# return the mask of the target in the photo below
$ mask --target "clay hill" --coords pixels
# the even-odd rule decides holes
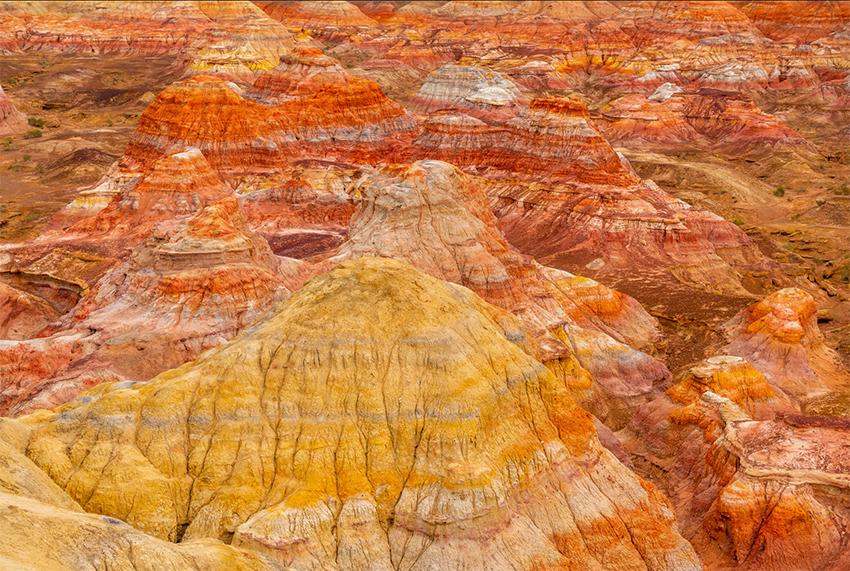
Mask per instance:
[[[522,349],[532,343],[518,319],[482,301],[470,291],[427,276],[400,262],[365,258],[344,264],[308,284],[229,344],[208,353],[193,364],[131,388],[108,384],[69,404],[56,415],[45,413],[24,420],[33,428],[26,454],[87,510],[123,520],[160,540],[225,538],[235,546],[256,551],[289,568],[360,568],[364,565],[504,569],[542,566],[603,568],[603,561],[627,567],[654,569],[701,569],[692,548],[676,532],[665,503],[655,488],[639,479],[599,445],[592,424],[549,372]],[[79,419],[71,426],[59,419],[64,415]]]
[[[845,571],[850,567],[850,425],[850,13],[847,2],[591,1],[0,2],[0,534],[0,568],[17,570],[362,571],[496,570]]]

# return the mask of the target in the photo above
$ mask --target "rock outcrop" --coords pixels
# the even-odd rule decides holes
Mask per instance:
[[[740,357],[723,356],[711,358],[694,368],[683,381],[669,390],[664,398],[641,407],[628,429],[618,433],[635,464],[636,470],[658,485],[672,502],[684,534],[695,547],[708,568],[759,570],[838,570],[850,560],[843,529],[850,516],[847,502],[850,486],[847,476],[848,453],[843,443],[850,428],[846,420],[802,415],[788,411],[788,401],[771,389],[765,377]]]
[[[345,84],[335,83],[323,86],[309,96],[285,101],[274,107],[268,107],[244,98],[220,78],[199,76],[167,88],[145,112],[122,160],[122,164],[126,169],[137,170],[176,148],[188,145],[196,146],[223,177],[269,171],[309,158],[328,161],[373,163],[396,152],[416,135],[416,122],[397,104],[385,96],[376,83],[352,76]]]
[[[661,336],[658,324],[635,300],[589,280],[537,264],[516,252],[502,237],[479,183],[450,164],[434,161],[420,161],[408,166],[389,166],[358,181],[352,190],[360,203],[348,231],[348,239],[328,264],[372,255],[402,260],[432,276],[468,287],[485,300],[520,317],[537,342],[540,360],[547,365],[586,409],[612,428],[621,428],[639,406],[669,387],[670,373],[660,362],[632,348],[650,347]]]
[[[547,369],[523,352],[531,341],[517,319],[481,300],[467,289],[420,274],[408,265],[390,260],[363,259],[345,263],[312,281],[229,344],[144,385],[102,385],[54,413],[26,418],[35,427],[26,453],[86,509],[123,520],[156,538],[175,539],[184,528],[183,540],[232,537],[232,545],[261,552],[294,569],[404,568],[530,569],[543,567],[601,569],[697,570],[702,568],[688,543],[678,536],[666,502],[654,487],[640,480],[599,445],[591,422]]]
[[[809,44],[818,39],[842,28],[850,22],[850,6],[845,2],[829,1],[825,2],[805,1],[801,2],[785,1],[766,1],[764,2],[736,2],[740,11],[745,14],[756,27],[767,37],[777,41],[801,44]]]
[[[831,391],[850,391],[850,373],[835,352],[826,345],[817,323],[817,307],[811,295],[799,289],[787,288],[772,294],[760,302],[743,310],[725,325],[727,341],[726,352],[746,359],[767,378],[776,391],[784,393],[799,407],[812,400],[827,395]]]
[[[451,111],[461,113],[492,124],[501,124],[517,116],[528,105],[516,85],[495,71],[467,65],[447,64],[430,73],[425,82],[408,104],[408,108],[417,113],[428,114],[439,111]]]
[[[0,85],[0,136],[5,136],[22,132],[27,130],[27,123],[26,118],[15,106],[8,98]]]
[[[298,46],[291,55],[282,56],[278,65],[273,69],[257,78],[251,89],[245,92],[244,96],[270,106],[276,105],[283,101],[314,95],[321,87],[337,84],[347,84],[352,77],[340,64],[338,60],[324,55],[318,48],[307,46]]]
[[[332,0],[328,1],[309,1],[288,3],[284,4],[277,2],[256,2],[270,17],[283,23],[293,29],[302,29],[323,30],[327,28],[339,29],[377,26],[377,22],[367,16],[352,3],[344,0]]]
[[[153,227],[150,237],[136,247],[127,261],[108,272],[68,315],[45,331],[42,338],[25,341],[0,341],[0,414],[16,416],[39,408],[54,408],[94,385],[106,381],[144,382],[165,370],[195,358],[204,351],[225,342],[300,285],[307,276],[300,262],[274,257],[264,239],[249,232],[234,197],[210,203],[192,218],[165,221]]]

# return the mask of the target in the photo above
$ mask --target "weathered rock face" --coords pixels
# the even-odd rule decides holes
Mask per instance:
[[[850,6],[845,2],[828,1],[824,2],[806,1],[802,2],[782,1],[767,1],[765,2],[735,2],[739,10],[746,15],[755,26],[767,37],[777,41],[787,41],[799,44],[807,44],[842,28],[850,22]]]
[[[336,59],[326,56],[318,48],[307,46],[298,46],[291,55],[282,56],[279,64],[272,70],[260,76],[244,95],[267,105],[275,105],[286,100],[314,95],[321,87],[337,84],[347,84],[351,77]]]
[[[120,519],[156,537],[173,539],[184,526],[183,539],[233,537],[232,544],[262,552],[293,569],[437,568],[508,569],[554,568],[684,570],[702,568],[690,547],[677,533],[663,497],[600,447],[591,422],[550,373],[521,349],[531,343],[519,321],[463,288],[423,275],[405,264],[389,260],[364,259],[342,265],[307,285],[228,345],[207,353],[193,364],[132,387],[103,385],[57,412],[26,419],[34,428],[27,455],[87,509]]]
[[[822,335],[817,324],[817,308],[811,295],[796,288],[789,288],[778,291],[760,302],[744,310],[726,324],[727,345],[725,349],[727,353],[745,358],[766,377],[776,391],[786,393],[798,407],[832,391],[847,391],[850,387],[850,373],[833,350],[824,344]]]
[[[39,408],[52,408],[71,399],[84,390],[104,381],[146,381],[161,372],[197,357],[203,351],[223,343],[302,283],[307,274],[299,262],[274,257],[264,239],[248,231],[235,198],[226,198],[212,203],[189,219],[165,221],[153,228],[151,237],[137,246],[128,260],[107,273],[68,315],[44,332],[45,337],[22,342],[0,341],[0,414],[16,416]]]
[[[346,84],[333,83],[320,88],[309,96],[285,101],[271,108],[243,98],[230,85],[217,78],[199,76],[175,85],[164,91],[140,118],[139,126],[128,146],[122,164],[129,169],[138,169],[173,149],[190,144],[197,147],[222,176],[257,171],[265,171],[308,158],[330,161],[369,163],[391,155],[416,135],[416,122],[397,104],[387,98],[375,82],[352,77]]]
[[[8,98],[0,85],[0,136],[4,136],[19,133],[27,129],[27,123],[26,118],[14,105]]]
[[[22,340],[34,337],[54,320],[61,315],[49,302],[38,296],[4,283],[0,282],[0,339]]]
[[[292,51],[294,41],[285,27],[267,16],[260,9],[249,2],[211,2],[201,1],[198,8],[215,23],[187,48],[186,55],[191,55],[188,72],[192,75],[200,74],[216,76],[250,86],[257,76],[274,68],[281,58]]]
[[[462,167],[475,167],[476,171],[491,178],[522,179],[550,184],[569,182],[585,182],[624,185],[638,181],[637,177],[626,169],[618,155],[605,140],[591,125],[587,108],[580,99],[555,96],[547,98],[535,100],[515,118],[500,126],[489,126],[463,115],[437,115],[425,124],[423,133],[414,142],[415,151],[419,156],[444,160]]]
[[[140,239],[148,234],[155,223],[193,214],[209,203],[232,195],[232,191],[226,187],[200,151],[193,147],[185,147],[169,154],[153,163],[144,175],[120,188],[119,193],[112,199],[107,207],[99,211],[95,216],[81,220],[69,229],[69,233],[102,234]]]
[[[848,509],[847,450],[839,443],[847,439],[847,420],[800,415],[788,411],[781,395],[774,394],[766,379],[742,358],[725,356],[711,358],[694,368],[685,380],[668,391],[666,396],[641,408],[627,430],[618,433],[634,460],[637,472],[645,474],[667,492],[679,519],[683,535],[691,541],[709,568],[760,570],[776,569],[837,570],[848,562],[848,550],[842,536],[850,513]]]
[[[520,317],[538,343],[540,360],[548,366],[585,408],[612,427],[621,428],[637,407],[665,389],[671,375],[661,363],[627,345],[642,348],[650,345],[660,337],[659,325],[636,301],[595,282],[533,263],[510,247],[501,234],[478,183],[449,164],[436,161],[419,161],[410,166],[389,166],[358,181],[353,189],[361,204],[351,221],[347,241],[341,246],[339,255],[327,261],[331,264],[372,255],[406,261],[427,274],[468,287],[489,302]]]
[[[660,102],[639,94],[630,94],[615,100],[601,110],[601,118],[594,124],[611,143],[639,141],[655,146],[668,146],[677,148],[698,146],[701,141],[701,137],[681,114],[676,114]]]
[[[501,124],[517,116],[527,104],[517,86],[497,72],[473,66],[450,64],[445,65],[430,73],[426,81],[410,102],[408,108],[417,113],[427,114],[438,111],[452,111],[462,113],[492,124]]]
[[[322,30],[328,27],[338,28],[367,27],[377,26],[377,22],[368,17],[353,4],[343,0],[332,0],[328,1],[314,1],[296,2],[283,4],[278,2],[256,2],[270,17],[284,23],[294,29],[313,29]]]

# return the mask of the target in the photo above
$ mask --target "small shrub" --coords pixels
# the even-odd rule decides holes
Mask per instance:
[[[31,117],[27,119],[28,123],[30,126],[39,127],[43,127],[45,123],[44,119],[40,118],[37,118]]]
[[[18,82],[15,78],[11,78],[8,80],[8,84],[11,86],[16,86]]]
[[[774,192],[773,191],[774,196],[781,197],[785,196],[785,190],[783,186],[778,186]]]
[[[7,137],[6,140],[1,143],[0,144],[2,147],[4,152],[17,150],[19,147],[16,145],[11,137]]]
[[[732,223],[740,227],[743,226],[744,222],[743,220],[739,218],[735,218]]]
[[[799,219],[801,215],[801,213],[795,213],[791,218],[792,221],[795,221]]]
[[[106,123],[108,126],[112,126],[113,124],[112,120],[107,118]]]
[[[36,170],[39,175],[43,175],[45,172],[45,170],[43,166],[39,165],[36,168]]]
[[[41,216],[40,214],[34,213],[28,213],[24,219],[24,221],[32,221],[40,218]]]
[[[33,130],[28,131],[24,134],[24,138],[27,139],[39,138],[43,136],[42,131],[41,131],[37,129],[33,129]]]
[[[833,191],[835,195],[842,196],[850,196],[850,188],[847,184],[843,184],[837,189]]]
[[[9,168],[15,172],[21,172],[23,168],[23,165],[18,163],[15,161]]]
[[[24,154],[23,157],[23,161],[26,162],[30,160],[31,160],[31,155],[27,154]]]

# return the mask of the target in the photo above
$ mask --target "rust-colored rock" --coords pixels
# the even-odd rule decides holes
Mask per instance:
[[[745,358],[765,376],[777,392],[786,393],[798,407],[816,398],[825,396],[831,391],[850,391],[850,373],[835,352],[826,345],[817,323],[817,308],[811,295],[797,288],[787,288],[779,291],[741,312],[726,324],[727,353]]]

